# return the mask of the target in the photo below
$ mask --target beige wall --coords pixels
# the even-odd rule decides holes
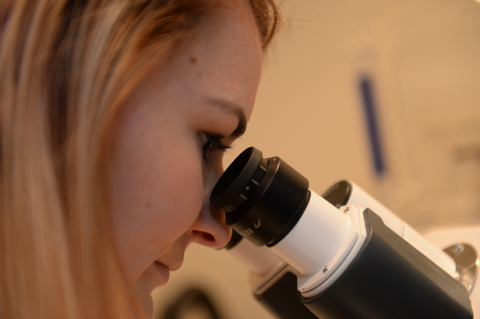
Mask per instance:
[[[311,188],[320,193],[337,180],[347,178],[356,182],[421,231],[434,225],[475,223],[480,225],[480,201],[477,197],[480,192],[480,93],[480,4],[470,0],[401,1],[345,0],[339,1],[287,0],[281,5],[290,25],[278,38],[274,50],[268,55],[254,113],[246,134],[227,155],[227,164],[247,146],[255,146],[267,156],[279,156],[309,179]],[[188,285],[200,285],[213,294],[227,319],[272,318],[250,298],[246,270],[223,253],[198,247],[188,249],[184,267],[172,276],[170,283],[156,292],[159,310]],[[365,120],[358,88],[358,75],[363,72],[374,80],[380,128],[387,168],[382,178],[374,173]]]

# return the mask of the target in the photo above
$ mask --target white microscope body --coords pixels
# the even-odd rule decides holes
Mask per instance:
[[[250,282],[255,297],[280,318],[360,318],[364,319],[383,318],[445,318],[472,319],[479,305],[476,297],[475,282],[478,275],[478,261],[476,253],[480,245],[480,229],[472,229],[469,236],[452,237],[463,234],[460,230],[450,232],[446,237],[442,231],[433,232],[427,237],[440,246],[434,245],[402,220],[352,182],[344,181],[336,183],[322,197],[308,188],[308,181],[278,157],[264,159],[260,151],[250,147],[236,159],[221,178],[212,193],[211,202],[214,207],[226,210],[227,221],[235,231],[246,238],[237,237],[226,249],[251,271]]]

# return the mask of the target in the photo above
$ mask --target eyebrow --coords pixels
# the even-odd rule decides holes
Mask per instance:
[[[231,133],[229,137],[235,138],[239,138],[245,133],[247,126],[247,119],[243,108],[236,104],[229,101],[223,99],[209,98],[208,100],[215,105],[219,107],[225,111],[234,114],[238,119],[238,124],[235,130]]]

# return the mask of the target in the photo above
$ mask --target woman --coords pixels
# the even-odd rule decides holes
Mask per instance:
[[[35,0],[16,0],[0,15],[3,32],[0,55],[0,186],[1,201],[0,218],[0,318],[149,318],[153,313],[151,290],[168,282],[168,274],[181,266],[186,245],[197,243],[215,248],[224,246],[231,236],[222,212],[213,210],[208,203],[209,192],[222,171],[222,151],[243,133],[252,110],[260,75],[262,53],[274,34],[277,18],[276,9],[271,0]]]

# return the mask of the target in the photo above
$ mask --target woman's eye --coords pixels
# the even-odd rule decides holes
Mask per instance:
[[[220,151],[226,150],[226,149],[230,148],[230,146],[224,145],[221,141],[222,137],[219,135],[206,133],[202,133],[202,138],[201,136],[202,144],[202,151],[205,162],[207,162],[209,157],[214,153]]]

